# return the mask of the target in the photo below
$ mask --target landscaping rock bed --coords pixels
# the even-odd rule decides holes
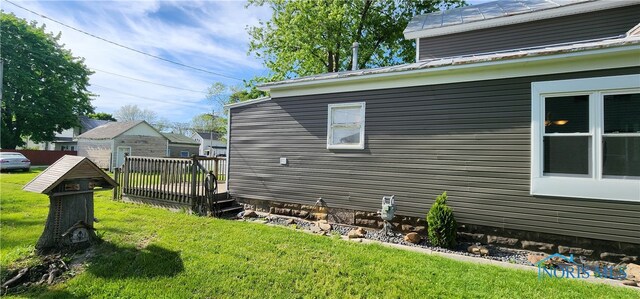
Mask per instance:
[[[519,250],[491,245],[482,245],[490,252],[485,255],[473,254],[468,251],[469,247],[478,244],[465,242],[458,243],[456,247],[452,249],[431,246],[428,240],[424,237],[419,243],[413,243],[405,241],[404,234],[397,232],[393,232],[389,234],[381,233],[379,229],[363,228],[367,232],[364,236],[365,239],[373,240],[387,243],[391,243],[423,248],[437,252],[450,253],[466,256],[480,257],[492,260],[531,266],[532,264],[527,258],[529,251],[523,250]],[[295,226],[296,229],[300,229],[313,231],[312,227],[316,225],[314,221],[310,221],[303,219],[286,217],[282,217],[274,215],[269,215],[260,220],[273,225],[288,226]],[[330,231],[316,230],[324,235],[335,235],[348,236],[349,232],[359,227],[347,225],[332,223]],[[255,218],[245,217],[249,220]]]
[[[414,232],[406,234],[395,231],[384,233],[379,229],[367,228],[335,223],[327,223],[326,220],[314,221],[298,218],[260,213],[256,214],[257,218],[249,217],[244,217],[245,213],[239,213],[238,218],[248,221],[255,221],[267,224],[290,227],[303,230],[322,235],[336,235],[345,236],[351,239],[365,239],[382,242],[426,249],[431,251],[470,257],[484,258],[484,259],[526,266],[535,266],[540,261],[549,256],[545,253],[497,246],[493,244],[484,244],[469,242],[460,242],[453,248],[449,249],[431,245],[427,238]],[[640,287],[640,266],[629,262],[627,266],[627,277],[621,284]],[[593,267],[625,267],[625,264],[618,264],[602,261],[585,261],[582,257],[578,256],[579,263]],[[553,258],[544,263],[545,267],[556,267],[564,261]],[[590,270],[590,276],[599,277]],[[253,215],[251,212],[245,215]]]

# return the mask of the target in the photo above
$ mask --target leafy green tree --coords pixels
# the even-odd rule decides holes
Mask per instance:
[[[249,52],[264,60],[265,65],[271,72],[271,77],[267,80],[279,80],[322,73],[350,70],[352,58],[352,42],[359,42],[358,68],[367,68],[399,64],[415,61],[415,42],[411,40],[404,40],[403,31],[413,16],[442,9],[464,5],[464,0],[400,0],[382,1],[366,0],[360,1],[342,0],[320,1],[266,0],[250,0],[248,5],[259,6],[268,5],[273,10],[272,18],[248,29],[251,38]]]
[[[205,114],[200,114],[193,117],[191,124],[191,129],[196,131],[211,132],[209,131],[217,132],[222,134],[226,132],[226,118],[220,117],[216,115],[213,115],[209,113],[203,113]]]
[[[113,115],[108,113],[102,112],[98,112],[96,113],[91,113],[87,115],[89,118],[99,120],[113,121],[117,121],[113,116]]]
[[[93,73],[85,66],[83,58],[74,57],[71,52],[59,43],[60,34],[55,35],[45,32],[45,26],[38,26],[36,22],[30,23],[13,15],[0,12],[0,49],[3,72],[1,114],[1,135],[0,146],[9,150],[25,144],[23,138],[28,137],[35,142],[53,141],[56,133],[79,125],[78,115],[84,115],[94,112],[90,102],[93,95],[86,89],[89,85],[89,76]]]
[[[228,100],[228,104],[236,103],[259,98],[263,97],[267,95],[267,93],[259,90],[254,86],[248,85],[247,84],[246,88],[232,88],[232,92]]]

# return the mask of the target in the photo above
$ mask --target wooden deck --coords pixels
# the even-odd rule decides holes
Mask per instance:
[[[132,187],[127,187],[123,188],[123,195],[129,195],[158,198],[163,199],[173,199],[179,197],[191,196],[191,183],[187,182],[182,183],[162,184],[155,185],[151,187],[138,186]],[[218,187],[215,193],[219,194],[223,194],[227,192],[227,186],[226,182],[219,182]],[[206,196],[204,185],[198,185],[195,189],[195,196]]]
[[[234,212],[243,208],[228,195],[227,189],[225,167],[226,159],[222,157],[209,158],[203,157],[193,157],[189,159],[171,158],[127,157],[121,171],[116,171],[116,177],[119,184],[118,188],[114,189],[114,199],[122,199],[130,201],[180,209],[186,208],[201,215],[210,215],[219,216],[226,212]],[[216,177],[220,179],[214,194],[207,194],[205,187],[208,176],[211,172],[216,173]]]

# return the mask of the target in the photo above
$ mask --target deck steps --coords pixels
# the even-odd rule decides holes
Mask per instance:
[[[240,204],[236,202],[236,200],[229,195],[227,191],[222,193],[219,193],[215,195],[216,200],[214,205],[214,210],[216,214],[215,216],[221,217],[224,214],[229,214],[235,212],[239,212],[243,210],[243,208]]]

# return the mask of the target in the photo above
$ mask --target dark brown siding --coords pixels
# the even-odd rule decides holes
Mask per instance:
[[[580,41],[620,35],[624,34],[633,27],[640,22],[640,5],[636,5],[619,8],[571,16],[517,24],[435,37],[420,39],[419,53],[421,59],[458,56],[540,46],[576,41]]]
[[[238,198],[273,200],[311,205],[321,196],[330,207],[374,211],[378,209],[383,195],[396,194],[400,215],[424,217],[437,194],[447,190],[457,219],[463,223],[627,242],[640,243],[640,203],[564,198],[534,197],[529,195],[530,175],[530,82],[538,81],[638,73],[640,68],[615,70],[415,87],[283,98],[232,109],[230,145],[230,190]],[[326,150],[327,104],[353,101],[366,101],[366,148],[362,150]],[[290,163],[285,166],[279,164],[279,157],[287,157]]]

